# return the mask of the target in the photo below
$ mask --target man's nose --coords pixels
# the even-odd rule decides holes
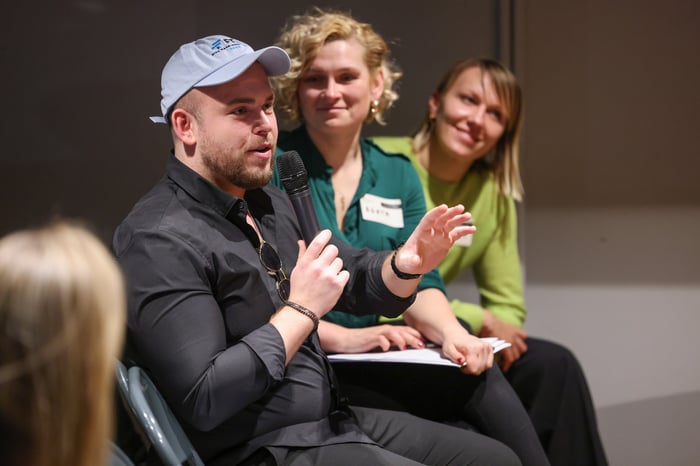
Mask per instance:
[[[261,110],[258,118],[255,125],[255,131],[258,132],[266,133],[272,130],[276,118],[274,113],[263,110]]]

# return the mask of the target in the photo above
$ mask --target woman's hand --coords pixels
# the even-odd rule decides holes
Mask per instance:
[[[396,347],[402,350],[409,347],[422,348],[426,345],[421,333],[413,328],[407,326],[386,324],[362,328],[348,328],[325,321],[321,321],[318,331],[322,349],[328,353],[358,353],[367,352],[379,348],[383,351],[387,351],[392,347]]]
[[[499,352],[501,356],[500,366],[504,372],[508,371],[514,362],[518,360],[527,350],[527,346],[525,340],[528,335],[526,331],[512,324],[500,320],[487,310],[484,310],[484,314],[482,328],[479,337],[496,337],[511,343],[511,347],[504,349]]]
[[[443,342],[442,349],[444,355],[461,366],[461,371],[466,374],[475,375],[480,375],[483,371],[492,367],[494,358],[492,343],[482,341],[481,339],[470,334],[460,325],[448,334]]]

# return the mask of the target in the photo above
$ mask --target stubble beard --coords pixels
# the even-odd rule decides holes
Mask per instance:
[[[209,151],[202,152],[202,161],[209,171],[217,177],[224,179],[235,186],[246,190],[259,188],[268,184],[273,174],[272,164],[274,159],[271,159],[267,166],[262,169],[252,169],[246,166],[246,155],[234,155],[232,151],[218,150],[216,156]]]

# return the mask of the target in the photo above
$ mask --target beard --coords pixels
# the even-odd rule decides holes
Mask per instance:
[[[259,188],[265,186],[270,180],[273,174],[273,164],[274,158],[271,158],[267,166],[263,167],[246,165],[246,154],[237,155],[234,150],[227,150],[223,148],[213,148],[213,150],[208,149],[212,146],[207,145],[207,149],[201,152],[203,164],[207,167],[211,174],[218,178],[224,179],[230,183],[238,187],[246,190]]]

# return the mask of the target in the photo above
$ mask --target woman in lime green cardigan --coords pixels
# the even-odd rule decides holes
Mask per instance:
[[[387,152],[400,153],[409,157],[421,180],[428,208],[440,203],[461,203],[468,210],[477,229],[470,241],[453,247],[439,268],[446,284],[468,269],[472,269],[482,299],[479,305],[452,300],[453,312],[468,324],[473,332],[481,337],[494,336],[512,342],[512,347],[502,351],[500,365],[529,413],[552,465],[603,465],[607,463],[597,428],[594,410],[584,374],[574,355],[563,346],[544,340],[530,337],[522,327],[526,316],[517,243],[517,223],[515,202],[522,200],[523,190],[519,174],[518,143],[522,119],[522,97],[519,85],[511,72],[494,60],[472,59],[458,63],[447,72],[429,99],[427,115],[412,138],[375,138],[375,142]]]

